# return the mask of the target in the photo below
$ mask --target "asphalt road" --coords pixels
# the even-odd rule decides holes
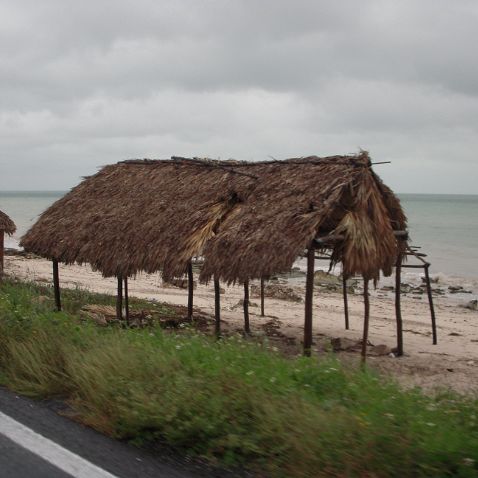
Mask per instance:
[[[66,478],[72,476],[60,470],[54,466],[40,458],[33,453],[21,447],[14,442],[5,437],[0,434],[0,478],[21,477],[50,478]]]
[[[57,413],[68,410],[59,402],[38,402],[17,395],[0,387],[0,478],[64,478],[73,476],[84,478],[132,478],[136,477],[149,478],[184,478],[249,476],[242,473],[235,473],[214,469],[175,454],[168,449],[142,450],[123,442],[108,438]]]

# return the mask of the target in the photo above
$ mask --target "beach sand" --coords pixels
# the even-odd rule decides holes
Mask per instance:
[[[438,329],[438,345],[432,345],[430,313],[426,296],[408,295],[402,298],[402,313],[404,321],[404,357],[396,358],[387,355],[367,358],[369,365],[395,378],[405,386],[420,386],[430,391],[444,387],[467,393],[478,391],[478,311],[466,309],[461,302],[446,296],[434,297]],[[363,300],[360,294],[349,294],[350,330],[344,330],[343,300],[341,293],[316,290],[314,296],[314,349],[321,353],[330,348],[330,339],[340,337],[359,341],[362,334],[363,310]],[[266,297],[265,306],[266,317],[260,317],[259,298],[252,296],[250,312],[252,334],[263,335],[266,324],[276,326],[282,341],[296,345],[290,348],[290,353],[299,353],[303,332],[304,304],[290,301]],[[393,297],[381,290],[372,292],[369,340],[375,345],[384,344],[392,348],[396,346],[395,313]],[[149,275],[143,274],[129,281],[130,296],[156,300],[178,305],[187,305],[187,291],[173,287],[163,287],[159,274]],[[83,288],[96,292],[116,294],[116,280],[104,278],[88,266],[66,266],[60,265],[60,279],[62,287]],[[5,256],[5,272],[10,276],[42,283],[52,283],[51,261],[15,256]],[[226,290],[221,296],[221,316],[227,331],[241,330],[243,322],[242,308],[239,303],[243,296],[243,286],[222,287]],[[212,284],[206,285],[198,284],[194,297],[194,305],[206,314],[214,314],[214,293]],[[355,352],[341,352],[337,355],[347,361],[358,361],[359,355]],[[301,297],[304,293],[302,282],[295,280],[288,283]]]

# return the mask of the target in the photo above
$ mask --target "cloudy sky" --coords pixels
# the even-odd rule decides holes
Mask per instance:
[[[63,191],[102,165],[133,157],[201,156],[255,160],[358,152],[360,148],[368,150],[375,161],[393,161],[390,165],[376,165],[377,172],[397,192],[478,193],[478,1],[474,0],[133,0],[0,0],[0,190],[30,189]]]

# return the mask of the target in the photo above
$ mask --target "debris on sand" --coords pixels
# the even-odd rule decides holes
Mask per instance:
[[[330,340],[334,352],[346,351],[351,352],[360,352],[362,347],[362,340],[354,340],[342,337],[337,337]],[[390,356],[393,352],[391,348],[387,345],[383,344],[374,345],[369,342],[367,344],[368,349],[367,351],[367,355],[372,356]]]
[[[183,289],[187,289],[188,287],[188,279],[186,278],[174,278],[167,281],[162,280],[162,286],[165,288],[170,288],[175,287]],[[197,281],[193,281],[193,289],[197,289]]]
[[[88,318],[94,321],[97,325],[102,326],[107,326],[108,323],[116,321],[116,311],[113,306],[92,304],[83,306],[80,312],[83,316]]]
[[[280,284],[267,284],[264,288],[264,293],[265,297],[273,298],[283,300],[294,302],[301,302],[303,301],[302,297],[297,294],[293,288]],[[258,298],[260,297],[260,286],[253,284],[251,287],[251,297]]]
[[[361,351],[361,341],[354,340],[342,337],[337,337],[330,340],[334,352],[345,351]]]
[[[282,327],[282,322],[276,318],[272,318],[272,319],[262,325],[262,328],[267,336],[274,337],[287,337],[280,331],[281,325]]]
[[[337,291],[341,290],[342,286],[342,281],[339,277],[329,273],[319,270],[314,273],[314,285],[318,286],[320,290],[321,289],[329,291]]]
[[[478,310],[478,301],[477,299],[473,299],[475,300],[472,300],[463,305],[463,307],[474,311]]]
[[[242,309],[244,306],[244,299],[240,299],[235,305],[231,307],[231,310]],[[249,307],[258,307],[258,304],[253,302],[249,301]]]
[[[134,328],[143,328],[156,324],[163,328],[179,328],[187,325],[191,325],[198,329],[202,329],[206,328],[213,322],[213,318],[202,315],[195,315],[192,320],[188,320],[186,309],[180,306],[171,306],[171,312],[160,311],[160,313],[154,309],[134,310],[130,308],[129,315],[129,327]],[[99,326],[106,326],[116,324],[126,325],[125,317],[121,322],[117,319],[115,307],[108,305],[92,304],[83,306],[80,312],[83,317],[92,320]]]

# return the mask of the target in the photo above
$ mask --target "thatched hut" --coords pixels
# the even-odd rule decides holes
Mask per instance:
[[[327,248],[332,251],[332,263],[342,262],[344,277],[361,274],[366,282],[378,279],[380,274],[390,275],[403,248],[403,242],[396,239],[397,232],[406,230],[406,219],[398,199],[373,171],[369,154],[362,152],[356,155],[319,158],[315,156],[278,161],[259,162],[217,161],[174,157],[170,160],[130,160],[103,167],[97,174],[88,177],[45,211],[22,239],[21,244],[27,251],[67,264],[87,262],[107,276],[128,277],[143,271],[150,273],[161,270],[166,280],[189,272],[191,258],[200,255],[206,260],[199,279],[206,282],[213,278],[217,288],[219,281],[247,283],[250,279],[268,277],[274,274],[290,270],[296,258],[308,250],[309,271],[306,301],[306,315],[311,322],[314,250]]]
[[[94,176],[89,177],[45,211],[22,239],[21,245],[28,251],[69,264],[87,262],[107,276],[131,276],[141,271],[152,272],[161,270],[167,279],[185,273],[191,256],[204,255],[206,263],[200,279],[207,280],[214,275],[228,282],[255,278],[289,270],[295,260],[318,234],[340,233],[347,236],[342,248],[335,250],[334,260],[344,262],[346,274],[365,274],[371,279],[378,278],[380,270],[389,275],[395,262],[397,243],[392,231],[405,229],[406,221],[398,200],[373,172],[368,154],[362,153],[356,156],[314,157],[257,163],[176,159],[170,160],[131,160],[104,167]]]
[[[4,268],[4,238],[5,234],[11,236],[16,232],[16,226],[13,222],[8,215],[1,211],[0,212],[0,279],[3,274]]]

